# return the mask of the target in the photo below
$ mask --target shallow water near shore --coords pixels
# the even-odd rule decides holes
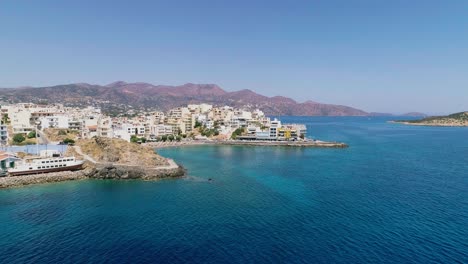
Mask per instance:
[[[186,262],[207,263],[355,263],[372,262],[397,263],[468,263],[468,128],[418,127],[387,123],[388,118],[346,117],[281,117],[286,122],[307,123],[310,135],[321,140],[346,142],[351,147],[346,149],[320,149],[277,147],[200,146],[160,149],[159,153],[185,165],[190,177],[152,182],[138,181],[108,181],[92,180],[42,185],[0,191],[0,263],[54,263],[58,262],[91,263],[113,262],[124,263],[182,263]]]

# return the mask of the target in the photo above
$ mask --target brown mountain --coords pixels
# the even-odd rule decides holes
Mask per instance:
[[[258,94],[250,90],[244,90],[228,92],[214,84],[197,84],[189,83],[178,86],[154,85],[147,83],[128,83],[119,81],[104,86],[82,83],[33,88],[29,87],[0,89],[0,100],[12,103],[23,102],[38,102],[63,103],[70,106],[93,105],[101,107],[104,111],[113,113],[130,109],[157,109],[165,111],[171,108],[193,103],[208,103],[216,105],[226,105],[237,107],[258,108],[262,110],[268,115],[328,116],[363,116],[369,114],[361,110],[345,106],[319,103],[310,101],[299,103],[292,99],[280,96],[270,97]]]

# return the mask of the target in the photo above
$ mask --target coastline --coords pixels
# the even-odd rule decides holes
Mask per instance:
[[[80,157],[81,155],[86,161],[84,169],[77,171],[66,171],[27,175],[21,176],[10,176],[0,177],[0,189],[12,188],[38,184],[91,179],[129,180],[134,179],[149,181],[170,178],[175,178],[184,177],[187,171],[183,166],[178,164],[171,159],[165,158],[168,164],[159,166],[149,166],[133,165],[129,163],[122,163],[100,162],[83,153],[79,146],[72,147]],[[347,144],[338,142],[312,141],[297,141],[293,142],[279,141],[239,141],[234,140],[226,141],[207,141],[158,142],[143,144],[154,149],[191,146],[212,145],[241,146],[257,146],[280,147],[292,147],[333,148],[345,148],[349,147]]]
[[[230,140],[228,141],[185,141],[179,142],[155,142],[145,143],[145,145],[150,146],[156,149],[176,147],[196,146],[209,145],[249,146],[260,146],[281,147],[279,146],[288,147],[300,147],[323,148],[348,148],[349,145],[339,142],[313,141],[250,141]]]
[[[386,121],[389,123],[400,124],[414,126],[423,126],[442,127],[468,127],[468,122],[467,124],[453,123],[446,124],[442,123],[419,123],[400,121]]]

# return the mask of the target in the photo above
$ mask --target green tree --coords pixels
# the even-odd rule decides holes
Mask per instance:
[[[67,138],[63,140],[63,143],[68,145],[69,144],[73,145],[74,143],[75,145],[75,140],[68,138]]]
[[[176,141],[180,142],[182,138],[181,136],[177,136],[176,139]]]
[[[32,131],[27,134],[27,138],[35,138],[36,136],[36,132],[34,131]]]
[[[10,120],[8,114],[4,114],[2,117],[2,120],[3,124],[9,124],[10,122]]]
[[[25,141],[26,138],[21,134],[15,134],[13,137],[13,142],[16,143],[23,143],[21,142]]]
[[[195,124],[194,128],[197,128],[202,126],[202,123],[197,120],[196,122],[195,120]]]
[[[237,129],[232,133],[231,137],[232,139],[236,139],[238,136],[243,135],[241,134],[245,131],[244,130],[243,128],[239,128]]]
[[[130,142],[135,143],[139,140],[137,136],[135,135],[131,135]]]
[[[161,140],[164,142],[166,142],[168,138],[168,136],[167,135],[163,135],[162,137],[161,135]]]
[[[169,141],[173,141],[174,140],[174,136],[173,135],[169,135],[168,138]]]

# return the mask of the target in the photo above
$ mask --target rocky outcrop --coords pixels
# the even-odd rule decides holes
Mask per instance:
[[[144,167],[154,167],[167,166],[169,165],[167,159],[157,154],[153,148],[146,146],[128,142],[121,139],[113,139],[100,137],[96,137],[91,139],[83,139],[76,142],[75,148],[68,148],[71,150],[79,147],[78,154],[82,153],[83,158],[87,156],[95,162],[98,163],[126,164]],[[71,155],[75,155],[78,153],[68,153]]]
[[[186,174],[186,170],[171,159],[164,158],[157,154],[152,147],[130,143],[120,139],[112,139],[96,137],[92,139],[78,141],[76,146],[68,148],[67,155],[74,156],[86,161],[81,171],[66,171],[62,172],[10,177],[0,177],[0,188],[16,187],[26,185],[84,179],[107,179],[126,180],[130,179],[155,180],[166,178],[182,177]]]
[[[78,171],[68,171],[21,176],[0,177],[0,188],[7,188],[18,187],[35,184],[41,184],[67,181],[89,179],[102,179],[125,180],[137,179],[144,180],[157,180],[167,178],[185,177],[186,171],[182,166],[176,164],[170,160],[170,165],[162,167],[146,167],[118,164],[97,164],[93,165],[87,164],[86,169]]]
[[[103,164],[99,164],[87,175],[91,178],[100,179],[132,179],[153,180],[176,177],[181,177],[185,175],[186,171],[182,166],[178,166],[171,168],[147,168],[138,166],[124,165]]]

